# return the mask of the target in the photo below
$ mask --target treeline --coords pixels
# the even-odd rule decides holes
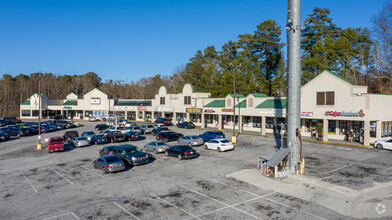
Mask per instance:
[[[83,75],[69,75],[57,76],[50,73],[33,73],[29,75],[21,74],[14,77],[5,74],[0,81],[0,116],[9,115],[19,116],[19,105],[25,101],[34,93],[38,92],[38,82],[41,81],[41,92],[54,99],[64,99],[67,94],[73,92],[80,96],[94,88],[98,88],[116,98],[152,99],[162,85],[166,86],[171,94],[180,92],[184,84],[191,83],[198,92],[210,92],[213,97],[222,97],[233,92],[234,76],[236,85],[236,92],[246,95],[253,92],[266,94],[272,96],[286,96],[286,70],[285,45],[281,40],[282,28],[275,20],[266,20],[259,24],[253,33],[239,35],[237,41],[226,42],[219,51],[213,46],[197,51],[187,64],[180,67],[172,76],[164,76],[158,75],[134,81],[108,80],[103,82],[101,78],[95,73],[89,72]],[[329,71],[355,84],[368,85],[370,92],[392,94],[392,3],[387,3],[379,14],[373,17],[374,31],[366,28],[342,28],[332,22],[329,9],[315,8],[312,14],[307,16],[302,35],[302,84],[306,83],[325,70]]]

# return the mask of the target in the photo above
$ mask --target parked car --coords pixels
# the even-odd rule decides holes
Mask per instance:
[[[173,141],[177,141],[178,139],[183,137],[183,134],[177,133],[173,131],[167,131],[165,132],[159,132],[156,137],[156,140],[162,140],[166,142]]]
[[[82,137],[86,137],[90,142],[91,140],[91,138],[96,135],[93,131],[86,131],[81,134]]]
[[[136,126],[137,126],[137,123],[128,121],[124,124],[125,127]]]
[[[202,138],[196,135],[191,135],[193,136],[185,136],[179,139],[178,140],[178,144],[184,145],[195,146],[203,145],[204,143],[204,142]]]
[[[197,156],[197,151],[195,150],[191,147],[187,145],[176,145],[167,149],[165,153],[167,157],[168,156],[171,156],[178,157],[179,160],[193,158]]]
[[[5,121],[1,119],[0,120],[0,127],[6,126],[7,125]]]
[[[113,150],[115,146],[106,146],[102,148],[99,152],[99,154],[100,156],[111,155],[113,154]]]
[[[9,124],[15,124],[23,122],[15,117],[5,117],[2,119],[6,122],[7,126]]]
[[[30,130],[30,134],[32,135],[36,135],[40,132],[37,131],[39,130],[32,127],[28,127],[30,128],[26,128]]]
[[[139,134],[143,134],[143,130],[138,126],[130,126],[128,129],[131,131],[138,132]]]
[[[63,138],[66,144],[67,143],[71,143],[71,139],[72,140],[77,137],[79,137],[79,133],[77,131],[73,130],[69,131],[66,131],[64,135],[63,134]]]
[[[220,139],[213,139],[208,142],[204,144],[204,148],[207,149],[211,149],[216,150],[219,152],[230,150],[234,150],[234,146],[231,141],[230,141],[226,139],[222,138]]]
[[[112,155],[106,155],[108,156],[103,156],[93,161],[93,167],[96,169],[102,170],[104,174],[108,173],[109,172],[114,172],[123,171],[125,168],[125,164],[118,156]]]
[[[98,124],[95,126],[95,130],[96,129],[99,131],[108,129],[110,127],[106,124]]]
[[[154,128],[154,126],[150,124],[144,124],[146,125],[141,125],[139,126],[141,130],[142,130],[144,134],[148,134],[153,132],[152,131]]]
[[[127,132],[131,131],[130,129],[123,126],[113,126],[108,130],[113,131],[119,131],[123,134],[125,134]]]
[[[95,117],[91,117],[87,120],[89,120],[89,122],[94,122],[99,121],[101,120]]]
[[[109,131],[109,133],[107,133],[106,137],[108,138],[111,143],[118,142],[122,142],[126,140],[126,138],[124,134],[120,131]]]
[[[72,120],[65,120],[73,124],[74,125],[76,126],[74,127],[79,127],[82,125],[78,122],[76,122]]]
[[[76,127],[75,124],[72,123],[68,121],[62,120],[58,121],[56,123],[61,125],[64,126],[65,129],[74,128]]]
[[[88,141],[87,137],[75,137],[75,138],[71,140],[72,145],[75,145],[73,146],[78,147],[89,146],[90,144],[89,139]]]
[[[20,137],[21,135],[21,130],[17,128],[5,127],[4,127],[0,129],[1,130],[6,133],[10,136],[15,136]]]
[[[153,129],[151,134],[153,135],[157,135],[155,134],[162,132],[169,131],[168,127],[164,126],[166,127],[157,127]]]
[[[185,128],[190,129],[195,128],[195,126],[193,122],[182,122],[178,124],[177,127],[180,128]]]
[[[30,129],[26,128],[20,128],[20,135],[23,136],[27,136],[31,135],[31,133]]]
[[[219,131],[207,131],[203,133],[204,134],[199,135],[205,142],[208,141],[210,141],[212,139],[225,138],[225,137],[224,133],[223,133]]]
[[[91,137],[90,141],[91,143],[96,145],[99,144],[105,144],[109,142],[109,140],[105,135],[99,134],[97,135],[95,135]]]
[[[132,131],[125,133],[126,139],[126,140],[131,141],[136,141],[141,140],[142,136],[137,132],[133,131]]]
[[[151,151],[155,153],[155,154],[160,153],[167,151],[165,150],[171,147],[166,143],[163,141],[152,141],[144,146],[144,151]]]
[[[123,160],[127,162],[128,164],[132,166],[136,165],[140,165],[148,163],[149,159],[149,157],[146,153],[139,150],[140,149],[135,146],[131,145],[118,145],[120,146],[115,146],[113,150],[113,154],[118,156],[119,157]]]
[[[154,122],[155,123],[162,123],[166,125],[166,126],[170,126],[173,125],[172,120],[170,118],[160,117],[161,118],[157,118]]]
[[[64,151],[64,141],[62,137],[53,137],[49,139],[48,148],[48,152],[51,153],[55,151]]]
[[[0,130],[0,140],[4,141],[9,140],[10,136],[9,134],[5,132]]]
[[[392,150],[392,139],[388,139],[390,140],[379,140],[374,142],[374,146],[379,149],[385,149]]]
[[[159,128],[157,127],[163,128],[167,128],[167,126],[166,125],[162,123],[160,123],[152,125],[155,127],[153,128]]]

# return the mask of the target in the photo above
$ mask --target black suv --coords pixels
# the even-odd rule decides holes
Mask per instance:
[[[15,124],[23,122],[15,117],[4,117],[3,119],[7,125],[10,124]]]
[[[149,162],[149,155],[144,152],[140,151],[136,146],[130,145],[118,145],[120,146],[115,146],[113,150],[113,155],[115,155],[119,157],[125,162],[132,166],[145,164]]]
[[[161,118],[157,118],[154,123],[162,123],[166,125],[166,126],[170,126],[173,125],[172,120],[170,118],[166,118],[162,117]]]
[[[76,137],[79,137],[79,135],[77,131],[66,131],[64,135],[63,136],[64,142],[66,143],[70,143],[70,141]]]
[[[183,137],[185,135],[171,131],[166,131],[168,132],[159,132],[157,135],[156,140],[161,140],[166,142],[173,141],[177,141],[178,139]]]
[[[108,129],[110,127],[106,124],[98,124],[95,126],[95,130],[96,129],[99,131]]]
[[[179,128],[186,128],[190,129],[195,128],[195,126],[193,122],[183,122],[181,123],[180,123],[176,126]]]

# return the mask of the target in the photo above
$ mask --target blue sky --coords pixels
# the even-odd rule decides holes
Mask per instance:
[[[72,74],[84,74],[90,71],[97,73],[103,80],[112,79],[129,81],[156,75],[172,75],[181,65],[185,65],[197,50],[204,50],[207,46],[214,45],[218,51],[223,44],[231,40],[236,41],[239,34],[252,33],[261,22],[268,19],[275,19],[283,28],[286,24],[287,0],[141,0],[0,0],[0,75],[7,74],[16,75],[37,72],[51,72],[57,75]],[[334,23],[341,27],[365,27],[372,28],[371,18],[382,10],[385,0],[302,0],[302,21],[311,13],[314,7],[329,8]],[[285,29],[281,38],[286,41]]]

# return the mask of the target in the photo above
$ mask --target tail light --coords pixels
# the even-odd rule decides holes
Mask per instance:
[[[172,147],[168,145],[167,147],[169,148]]]
[[[133,134],[131,137],[135,137]]]
[[[162,147],[158,147],[158,149],[162,149]]]
[[[109,164],[108,166],[107,164],[107,168],[111,168],[113,167]]]
[[[228,146],[225,144],[221,144],[221,146]]]
[[[159,137],[163,137],[163,135],[159,135]]]
[[[184,152],[185,155],[189,154],[189,152]]]
[[[108,138],[105,138],[106,141],[108,141]]]
[[[195,151],[194,149],[194,153],[197,153],[196,149]]]
[[[196,141],[198,140],[194,140],[194,143],[198,142]]]
[[[125,163],[123,161],[122,166],[125,166]]]
[[[77,141],[77,143],[81,143],[81,141]]]
[[[110,153],[109,151],[109,155],[113,155],[113,154],[112,150]]]
[[[114,139],[116,139],[115,135],[113,138]]]

